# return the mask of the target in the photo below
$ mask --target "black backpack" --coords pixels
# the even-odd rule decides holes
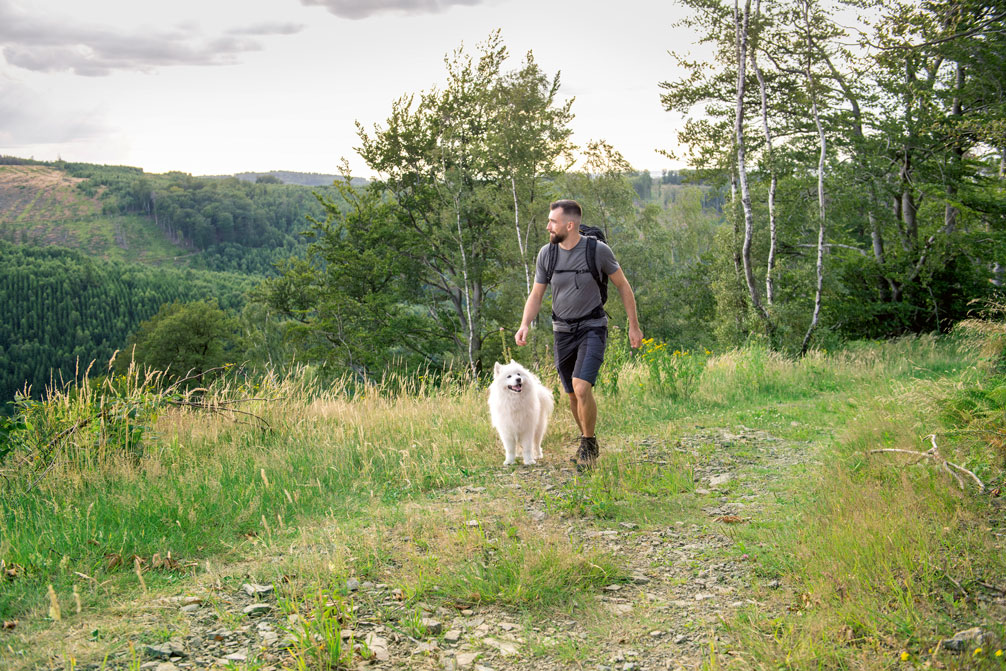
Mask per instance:
[[[608,277],[601,272],[597,266],[596,257],[597,241],[607,242],[603,231],[599,228],[582,224],[578,227],[580,235],[586,237],[586,260],[589,272],[597,284],[600,292],[601,302],[600,310],[603,315],[603,305],[607,302]],[[545,283],[550,284],[553,275],[558,261],[558,243],[550,243],[547,258]],[[582,271],[567,271],[571,272],[584,272]]]

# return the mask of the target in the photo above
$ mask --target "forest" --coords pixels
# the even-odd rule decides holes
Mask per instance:
[[[74,379],[96,361],[94,373],[103,373],[113,352],[126,346],[129,336],[141,321],[148,319],[165,303],[213,297],[226,309],[236,311],[243,305],[244,295],[253,285],[252,279],[244,275],[168,268],[162,269],[95,260],[71,249],[16,246],[0,241],[0,323],[0,393],[7,402],[29,386],[32,396],[39,397],[48,385]]]
[[[635,290],[645,333],[678,348],[724,348],[756,341],[789,355],[853,340],[946,331],[996,295],[1003,282],[1006,130],[1004,15],[982,2],[893,3],[876,12],[856,3],[832,4],[808,0],[768,4],[689,0],[686,24],[715,55],[713,63],[678,58],[684,76],[659,83],[664,108],[687,119],[677,143],[691,169],[654,176],[631,165],[603,138],[576,144],[572,136],[573,101],[561,97],[561,74],[545,71],[530,52],[515,66],[499,31],[471,50],[457,49],[446,57],[446,85],[402,94],[381,124],[358,124],[359,152],[376,178],[338,180],[327,188],[285,184],[271,173],[248,179],[146,174],[139,168],[60,163],[56,167],[81,180],[79,191],[100,199],[103,211],[149,218],[168,239],[192,252],[191,267],[239,273],[255,280],[184,283],[181,275],[112,267],[85,272],[104,287],[117,318],[93,309],[80,284],[44,270],[42,251],[3,247],[4,263],[8,372],[4,394],[75,360],[105,357],[165,302],[218,296],[221,306],[255,305],[264,337],[291,356],[333,373],[376,379],[389,369],[465,369],[478,376],[493,359],[506,355],[530,284],[550,200],[566,196],[582,202],[588,222],[603,229]],[[61,256],[71,278],[84,272],[86,262],[69,254]],[[531,358],[546,357],[548,338],[535,337]],[[617,300],[607,306],[616,329],[624,319]],[[241,299],[220,294],[255,284]],[[21,307],[42,290],[47,300]],[[265,366],[249,351],[244,361]]]

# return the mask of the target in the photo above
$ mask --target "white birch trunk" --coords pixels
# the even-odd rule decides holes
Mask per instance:
[[[455,194],[454,198],[459,249],[462,260],[463,287],[467,328],[467,353],[470,367],[473,377],[477,374],[474,352],[474,326],[471,309],[471,297],[466,254],[461,223],[460,206],[459,196]]]
[[[515,179],[512,175],[511,182],[515,216],[515,228],[518,245],[522,263],[524,267],[527,294],[530,294],[531,286],[529,263],[527,258],[525,242],[522,237],[519,221],[519,207]]]
[[[807,32],[807,57],[805,74],[812,105],[812,112],[819,137],[820,147],[818,166],[818,187],[819,219],[816,272],[817,277],[814,308],[811,322],[802,344],[801,354],[805,354],[808,348],[811,337],[818,324],[822,300],[823,280],[823,261],[825,246],[826,215],[824,193],[824,169],[827,145],[819,114],[811,69],[811,27],[809,19],[809,2],[805,0],[803,5],[805,25]]]
[[[770,333],[772,329],[770,318],[761,302],[758,288],[755,282],[750,256],[753,237],[753,214],[746,170],[745,145],[743,125],[744,117],[744,102],[749,20],[750,16],[750,0],[746,0],[742,15],[737,0],[735,0],[734,18],[735,22],[738,73],[737,78],[737,92],[735,126],[738,176],[745,225],[744,240],[741,253],[744,275],[752,305],[766,324]]]
[[[757,49],[752,46],[750,55],[752,67],[759,82],[762,122],[766,143],[766,155],[770,176],[770,182],[767,201],[768,211],[770,241],[767,262],[765,285],[766,285],[766,301],[769,306],[774,305],[774,272],[777,243],[777,230],[774,206],[777,186],[777,177],[773,157],[773,138],[768,120],[767,105],[767,96],[765,80],[758,64],[756,55]],[[760,0],[756,0],[755,11],[757,17],[760,13]]]

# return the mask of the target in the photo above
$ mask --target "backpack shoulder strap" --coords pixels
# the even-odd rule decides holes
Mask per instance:
[[[546,266],[545,284],[550,284],[558,261],[558,243],[550,243],[547,255]]]
[[[601,279],[596,260],[597,251],[597,238],[586,236],[586,244],[585,256],[589,272],[599,286],[601,285]]]

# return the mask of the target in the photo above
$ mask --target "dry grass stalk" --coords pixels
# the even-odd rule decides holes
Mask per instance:
[[[134,559],[134,570],[139,580],[143,593],[146,594],[148,590],[143,577],[142,572],[142,565],[141,567],[142,560],[137,555]]]
[[[49,584],[47,590],[50,603],[48,612],[49,616],[52,620],[57,622],[61,620],[61,608],[56,594],[52,584]]]

